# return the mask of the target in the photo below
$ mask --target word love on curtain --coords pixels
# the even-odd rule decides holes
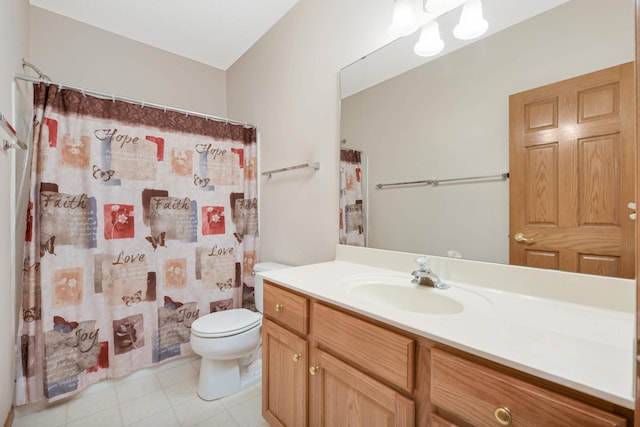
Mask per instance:
[[[258,244],[256,157],[256,129],[86,95],[41,84],[34,87],[34,149],[28,210],[21,311],[18,334],[17,378],[17,404],[47,399],[53,401],[74,393],[102,379],[118,377],[163,361],[190,354],[190,326],[195,319],[210,312],[241,307],[254,308],[252,271]]]
[[[365,214],[363,205],[362,156],[360,151],[340,149],[340,196],[339,200],[340,212],[340,219],[339,240],[340,244],[344,244],[358,246],[365,246]]]

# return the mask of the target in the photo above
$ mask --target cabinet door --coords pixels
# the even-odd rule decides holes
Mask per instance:
[[[311,377],[310,390],[310,424],[314,426],[387,427],[411,427],[415,425],[415,406],[414,402],[390,388],[366,375],[336,358],[316,348],[314,352],[313,364],[310,368]]]
[[[263,319],[262,333],[263,343],[262,414],[271,426],[302,427],[307,426],[307,403],[308,375],[307,370],[308,362],[307,341],[266,319]]]

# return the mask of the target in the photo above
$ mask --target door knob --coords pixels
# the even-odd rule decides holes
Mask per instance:
[[[519,232],[515,234],[514,238],[517,242],[521,242],[530,243],[534,242],[534,240],[535,239],[526,237],[522,232]]]
[[[312,375],[316,375],[320,368],[317,366],[311,366],[309,369],[310,374]]]
[[[281,304],[275,304],[275,307],[274,308],[276,312],[279,312],[285,307]]]
[[[295,353],[294,355],[293,353],[292,359],[294,362],[298,362],[300,360],[301,356],[301,354],[299,353]]]
[[[629,202],[627,206],[628,208],[634,211],[633,213],[629,215],[630,219],[635,220],[636,220],[637,216],[636,210],[637,208],[637,204],[632,202]]]

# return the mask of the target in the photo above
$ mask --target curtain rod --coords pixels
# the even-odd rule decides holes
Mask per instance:
[[[165,112],[170,111],[204,118],[208,120],[210,119],[236,125],[242,125],[248,128],[256,128],[254,124],[202,113],[150,102],[127,97],[120,96],[109,93],[92,90],[52,81],[47,79],[33,77],[16,73],[13,78],[34,83],[44,83],[48,85],[54,85],[59,87],[76,91],[105,99],[117,100],[133,104],[139,105],[143,107],[147,106],[164,110]]]

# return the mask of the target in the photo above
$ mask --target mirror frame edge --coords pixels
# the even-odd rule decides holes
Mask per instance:
[[[640,331],[640,267],[639,257],[640,253],[640,229],[636,220],[636,350],[634,359],[636,381],[635,382],[635,394],[636,402],[635,406],[634,423],[634,427],[640,427],[640,361],[638,357],[640,354],[640,339],[638,339],[638,331]],[[640,132],[640,115],[638,112],[640,104],[640,67],[638,63],[640,62],[640,0],[636,0],[635,5],[635,20],[636,26],[635,30],[636,44],[636,63],[635,65],[636,71],[636,158],[640,165],[640,149],[638,146],[638,136]],[[640,202],[640,187],[638,184],[638,166],[636,166],[635,178],[636,186],[636,203]]]

